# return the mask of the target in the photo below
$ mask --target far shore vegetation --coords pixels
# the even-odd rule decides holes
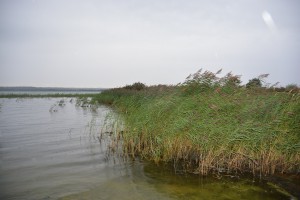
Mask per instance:
[[[0,98],[50,98],[71,97],[77,97],[81,98],[86,97],[91,97],[100,92],[107,89],[101,88],[72,88],[52,87],[0,87]]]
[[[21,94],[15,93],[9,93],[5,94],[0,94],[0,98],[65,98],[63,97],[72,98],[82,98],[93,97],[97,95],[97,93],[86,93],[82,94],[76,93],[69,93],[71,94],[65,93],[60,93],[46,94],[48,93],[42,94],[29,94],[23,93],[25,94],[19,93]]]
[[[124,87],[107,90],[93,97],[93,102],[112,106],[120,115],[125,124],[115,134],[123,139],[123,152],[134,157],[139,156],[160,163],[171,163],[177,172],[200,174],[205,175],[211,173],[251,173],[255,175],[270,175],[278,173],[285,174],[300,174],[300,97],[299,88],[293,84],[280,88],[266,83],[267,73],[249,81],[246,85],[241,85],[240,76],[230,73],[220,78],[221,69],[215,73],[201,70],[187,77],[183,83],[173,86],[162,85],[148,86],[138,82]]]

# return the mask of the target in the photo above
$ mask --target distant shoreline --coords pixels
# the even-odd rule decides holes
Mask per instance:
[[[0,89],[0,91],[18,91],[22,92],[23,91],[43,91],[41,92],[48,91],[52,91],[50,92],[56,91],[60,92],[61,91],[85,91],[83,92],[89,91],[93,91],[93,92],[97,91],[101,92],[100,91],[106,90],[106,88],[77,88],[59,87],[41,87],[21,86],[5,87],[1,86]]]
[[[0,87],[0,98],[35,98],[56,97],[77,97],[88,96],[90,97],[96,94],[98,94],[107,89],[102,88],[72,88],[52,87]]]
[[[52,93],[36,94],[28,93],[30,94],[22,93],[7,93],[1,94],[0,92],[0,99],[3,98],[74,98],[72,97],[78,98],[76,97],[81,98],[93,97],[98,94],[102,92],[87,93],[89,92],[83,93],[75,93],[77,92],[72,93],[68,92],[70,93]]]

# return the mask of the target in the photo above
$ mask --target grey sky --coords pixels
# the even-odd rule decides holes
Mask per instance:
[[[134,0],[113,0],[109,1],[87,0],[0,0],[0,86],[50,86],[73,87],[115,87],[139,81],[149,84],[174,84],[184,81],[185,77],[201,68],[213,71],[223,68],[223,71],[242,75],[242,79],[245,83],[250,79],[264,73],[270,73],[268,81],[274,83],[279,81],[282,86],[292,82],[300,85],[300,55],[300,0],[219,0],[215,1],[189,0],[177,0],[173,1],[161,0],[142,1]]]

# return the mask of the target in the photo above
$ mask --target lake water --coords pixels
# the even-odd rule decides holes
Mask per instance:
[[[61,98],[35,98],[31,99],[0,99],[0,199],[95,199],[291,199],[263,182],[258,182],[251,179],[231,177],[203,177],[195,175],[174,174],[172,168],[159,166],[147,161],[124,159],[118,155],[109,155],[108,150],[110,135],[105,133],[99,140],[100,131],[105,132],[106,128],[105,121],[111,112],[109,108],[102,106],[95,108],[89,108],[76,106],[76,101],[71,99],[63,98],[63,104],[59,105]]]

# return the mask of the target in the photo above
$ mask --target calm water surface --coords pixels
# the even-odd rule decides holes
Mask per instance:
[[[291,199],[263,183],[257,183],[249,179],[238,179],[226,177],[219,179],[212,177],[203,177],[187,175],[175,175],[171,168],[160,167],[148,162],[138,160],[125,162],[120,156],[108,156],[109,135],[105,135],[103,140],[98,139],[101,130],[105,130],[104,122],[110,110],[106,107],[100,107],[96,109],[79,107],[70,99],[64,99],[65,104],[58,106],[60,98],[42,99],[0,99],[0,199]]]

